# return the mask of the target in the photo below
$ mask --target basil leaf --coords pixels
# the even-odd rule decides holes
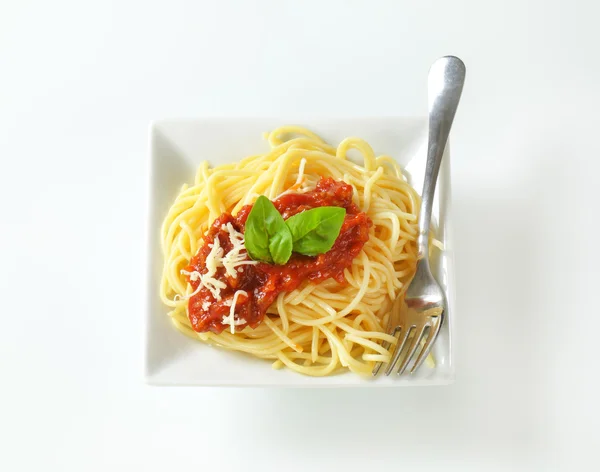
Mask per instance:
[[[277,232],[270,238],[269,245],[269,250],[272,258],[275,264],[282,265],[287,263],[291,256],[293,243],[292,242],[292,236],[279,212],[275,209],[276,212],[281,223],[281,227],[277,221],[278,228]]]
[[[346,209],[339,207],[320,207],[302,212],[289,218],[285,222],[291,233],[293,241],[293,250],[298,253],[310,256],[313,256],[324,253],[330,250],[335,242],[340,232],[346,213]]]
[[[256,201],[248,216],[245,227],[245,246],[251,258],[260,261],[279,264],[285,264],[290,258],[292,251],[292,239],[291,234],[284,221],[281,215],[270,200],[264,196],[260,196]]]

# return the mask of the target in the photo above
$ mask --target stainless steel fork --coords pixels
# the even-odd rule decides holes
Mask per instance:
[[[429,262],[429,231],[433,200],[439,169],[451,127],[462,92],[466,71],[464,63],[455,56],[446,56],[437,60],[431,67],[428,78],[429,124],[428,150],[419,221],[419,234],[417,239],[418,253],[418,260],[416,272],[405,294],[398,297],[393,305],[388,324],[388,332],[394,336],[399,335],[395,350],[385,372],[387,376],[393,372],[405,351],[405,354],[398,368],[398,376],[404,372],[420,346],[423,345],[410,373],[414,373],[419,368],[431,350],[443,323],[446,312],[446,300],[443,290],[431,273]],[[373,375],[377,375],[382,365],[380,361],[373,369]],[[385,343],[384,348],[389,348],[390,343]]]

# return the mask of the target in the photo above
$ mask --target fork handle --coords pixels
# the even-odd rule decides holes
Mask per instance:
[[[428,149],[419,222],[418,251],[419,259],[428,257],[428,246],[430,222],[435,189],[440,166],[452,124],[458,105],[464,84],[466,68],[464,64],[459,58],[452,56],[444,56],[433,63],[428,78],[429,124]]]

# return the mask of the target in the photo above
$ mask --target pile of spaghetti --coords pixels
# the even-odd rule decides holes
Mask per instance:
[[[253,155],[238,162],[211,168],[205,161],[198,170],[193,185],[184,185],[165,218],[162,228],[162,248],[165,260],[160,292],[163,302],[171,308],[169,315],[178,329],[198,340],[272,361],[275,368],[286,366],[305,375],[324,376],[347,370],[364,375],[370,374],[375,363],[388,361],[396,343],[396,339],[386,333],[387,316],[396,297],[404,292],[416,269],[416,245],[419,196],[406,180],[394,159],[386,155],[376,156],[367,142],[357,138],[346,138],[336,149],[306,129],[288,126],[280,128],[266,135],[271,148],[267,154]],[[246,220],[259,196],[266,196],[285,218],[321,204],[319,198],[329,198],[325,203],[345,208],[345,220],[335,243],[327,253],[314,256],[295,254],[283,265],[252,260],[243,246]],[[352,149],[363,155],[360,166],[347,156]],[[305,204],[295,209],[293,202]],[[353,238],[348,245],[343,239]]]

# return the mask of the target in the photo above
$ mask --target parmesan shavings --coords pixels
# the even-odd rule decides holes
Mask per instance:
[[[256,261],[247,260],[247,255],[245,251],[245,244],[244,235],[236,230],[230,222],[225,225],[225,229],[229,234],[229,238],[233,247],[225,256],[222,261],[222,264],[227,274],[236,280],[238,273],[236,269],[243,265],[253,265],[259,263]]]
[[[214,242],[207,244],[211,250],[207,256],[205,263],[207,271],[203,275],[198,271],[191,271],[181,270],[180,273],[189,276],[191,282],[200,281],[199,285],[193,293],[181,298],[182,299],[188,299],[200,292],[203,287],[207,288],[218,302],[221,298],[220,291],[228,286],[224,282],[215,278],[216,273],[218,268],[223,267],[227,275],[235,279],[237,279],[239,268],[244,265],[253,265],[259,263],[248,259],[245,249],[244,235],[236,230],[230,222],[225,225],[221,225],[221,229],[227,232],[233,248],[226,254],[221,246],[219,236],[215,237]],[[209,306],[204,302],[202,308],[206,311]]]
[[[230,330],[231,334],[235,334],[235,326],[241,325],[246,323],[246,321],[242,319],[235,319],[235,309],[238,297],[242,294],[247,297],[248,295],[246,291],[242,290],[237,290],[232,298],[230,310],[228,316],[223,316],[222,320],[222,324],[230,325],[231,329]]]
[[[295,185],[300,185],[303,183],[304,177],[304,172],[307,160],[305,159],[307,158],[302,158],[299,167],[299,171],[297,179]]]
[[[298,176],[295,183],[289,188],[278,196],[277,198],[290,193],[305,193],[311,189],[303,186],[304,184],[304,177],[305,167],[307,162],[306,158],[302,158],[300,162],[299,167]]]
[[[226,288],[226,284],[214,277],[218,268],[223,266],[222,262],[223,258],[223,250],[220,246],[220,241],[217,236],[211,246],[210,244],[211,250],[206,259],[205,263],[207,270],[205,274],[195,271],[189,272],[185,270],[181,270],[181,274],[189,276],[191,281],[200,281],[200,283],[193,293],[184,298],[190,298],[198,293],[202,287],[206,287],[210,291],[217,301],[221,300],[220,290]]]

